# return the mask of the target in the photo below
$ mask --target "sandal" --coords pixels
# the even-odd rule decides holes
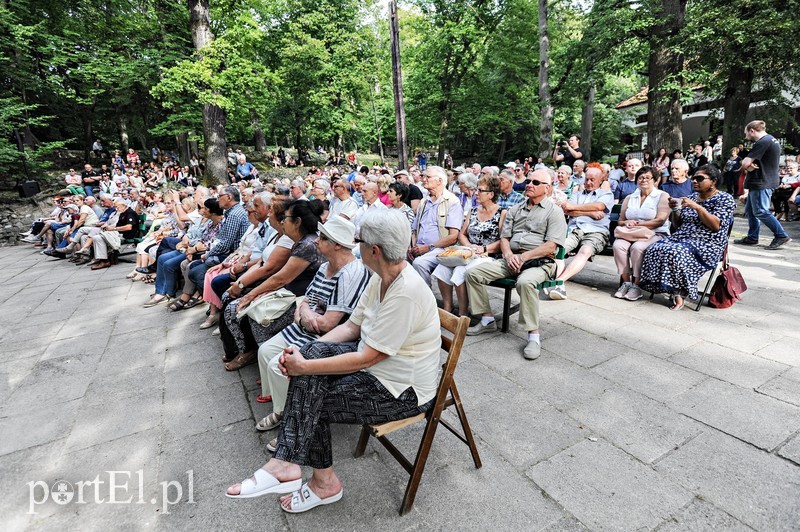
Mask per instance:
[[[189,309],[190,309],[204,302],[203,298],[201,297],[193,297],[191,298],[185,302],[184,308]]]
[[[257,360],[257,352],[253,351],[245,354],[241,354],[236,357],[231,361],[225,364],[226,371],[235,371],[251,364],[255,363]]]
[[[170,299],[170,297],[165,295],[158,299],[159,295],[153,295],[150,300],[144,304],[145,309],[146,308],[150,308],[157,305]]]
[[[279,426],[283,417],[281,414],[274,412],[268,415],[259,421],[256,425],[256,429],[259,431],[266,431],[271,430]]]
[[[343,489],[331,496],[321,500],[309,487],[308,483],[304,483],[301,489],[293,492],[290,503],[288,508],[281,504],[281,508],[285,511],[291,513],[301,513],[312,509],[318,506],[335,503],[341,499],[343,495]]]
[[[126,277],[126,279],[137,280],[137,276],[139,276],[139,273],[135,271],[131,271]]]
[[[150,276],[146,276],[144,277],[142,282],[145,284],[154,284],[155,282],[155,276],[151,275]]]
[[[182,310],[186,308],[186,304],[187,302],[179,298],[172,303],[168,306],[168,309],[172,311],[177,311]]]
[[[253,498],[272,493],[282,494],[283,493],[290,493],[296,490],[302,483],[301,479],[297,479],[290,481],[279,481],[272,475],[261,468],[254,472],[253,477],[243,480],[240,484],[240,493],[235,495],[226,492],[226,496],[232,498]]]
[[[676,311],[681,310],[685,305],[685,298],[681,296],[677,295],[672,295],[671,298],[672,305],[669,310]],[[678,299],[681,299],[680,303],[678,303]]]
[[[257,397],[256,401],[259,403],[263,403],[272,402],[272,396],[270,395],[262,396],[260,393]],[[257,381],[257,385],[260,385],[260,378],[258,383]]]
[[[202,329],[206,329],[211,328],[217,325],[219,321],[219,314],[214,314],[216,315],[210,316],[201,324],[199,328]]]

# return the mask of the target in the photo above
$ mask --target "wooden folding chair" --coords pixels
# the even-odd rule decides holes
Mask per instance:
[[[434,437],[440,423],[469,447],[476,468],[483,466],[453,378],[469,323],[469,318],[465,317],[458,318],[442,309],[438,309],[442,327],[453,334],[452,339],[442,335],[442,349],[448,353],[443,369],[433,407],[427,412],[405,419],[374,425],[364,425],[355,452],[355,457],[363,456],[370,434],[379,441],[410,475],[400,510],[400,515],[406,514],[413,505]],[[423,420],[427,420],[413,465],[391,442],[386,436],[397,430]],[[441,417],[443,410],[454,407],[461,424],[463,434]]]

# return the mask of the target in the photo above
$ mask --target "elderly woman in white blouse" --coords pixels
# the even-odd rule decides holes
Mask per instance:
[[[661,172],[649,166],[644,166],[636,172],[635,178],[638,188],[624,200],[622,207],[613,245],[613,252],[618,271],[623,281],[614,297],[634,301],[642,298],[642,292],[638,285],[645,251],[650,245],[669,234],[670,220],[669,194],[658,188]]]
[[[364,265],[375,272],[350,319],[301,349],[290,345],[280,356],[279,366],[284,376],[291,377],[274,456],[250,478],[230,487],[226,495],[235,498],[247,498],[270,494],[289,493],[280,500],[283,511],[297,513],[340,500],[343,493],[342,485],[333,468],[330,423],[380,423],[409,417],[428,410],[434,402],[439,369],[440,326],[435,299],[430,289],[405,258],[411,231],[407,219],[396,209],[375,209],[365,214],[360,225],[360,234],[355,240],[359,245]],[[301,466],[313,467],[312,479],[303,484]]]

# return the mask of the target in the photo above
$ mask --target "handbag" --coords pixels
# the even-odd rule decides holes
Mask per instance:
[[[729,264],[727,247],[723,254],[723,266],[710,291],[709,306],[721,309],[728,308],[741,299],[741,294],[747,290],[747,286],[740,271]]]
[[[247,316],[248,317],[263,327],[267,326],[275,320],[281,317],[297,300],[297,296],[287,289],[281,288],[262,297],[254,301],[244,310],[237,312],[237,319],[241,321]]]
[[[643,226],[631,227],[621,226],[617,226],[614,231],[614,236],[617,238],[629,241],[634,241],[647,240],[651,238],[655,235],[655,231]]]

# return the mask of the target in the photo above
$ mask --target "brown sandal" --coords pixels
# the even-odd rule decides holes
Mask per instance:
[[[252,352],[241,354],[234,358],[232,361],[225,364],[226,371],[235,371],[254,363],[257,361],[257,351],[252,351]]]

